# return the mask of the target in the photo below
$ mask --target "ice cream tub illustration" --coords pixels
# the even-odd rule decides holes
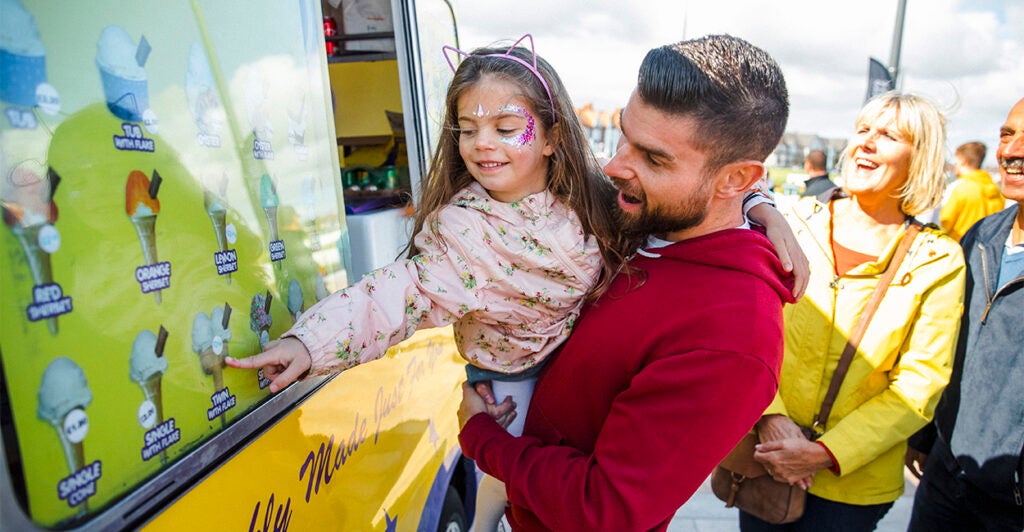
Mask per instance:
[[[46,53],[34,19],[18,0],[0,0],[0,99],[15,105],[27,107],[35,106],[37,87],[46,82]]]
[[[57,432],[61,442],[70,475],[85,467],[84,439],[88,431],[89,424],[85,410],[92,401],[92,395],[84,371],[72,359],[65,357],[59,357],[52,361],[44,371],[38,394],[37,414],[39,418],[51,424]],[[85,511],[85,502],[80,502],[80,511]]]
[[[58,217],[58,209],[52,197],[61,179],[52,168],[44,170],[42,165],[32,161],[25,161],[12,170],[9,177],[0,184],[0,204],[2,208],[4,221],[18,240],[24,252],[35,287],[51,287],[54,283],[50,255],[58,250],[60,243],[59,233],[53,225]],[[55,335],[58,331],[57,317],[52,313],[48,313],[47,323],[51,333]]]
[[[116,116],[124,120],[139,122],[143,121],[143,113],[149,108],[148,79],[144,66],[151,49],[144,35],[137,46],[127,31],[119,26],[112,25],[105,28],[100,35],[96,59],[108,108]]]

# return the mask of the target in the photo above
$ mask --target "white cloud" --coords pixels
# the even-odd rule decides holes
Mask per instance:
[[[790,131],[846,137],[866,94],[869,57],[889,63],[897,5],[891,0],[867,0],[831,2],[816,0],[649,0],[629,3],[618,0],[521,0],[511,4],[479,0],[458,0],[456,6],[462,45],[469,49],[501,39],[514,39],[527,32],[534,34],[538,52],[558,70],[577,105],[591,101],[598,109],[612,109],[624,104],[634,84],[639,65],[649,48],[709,33],[727,33],[741,37],[773,54],[786,75],[791,101]],[[902,89],[927,95],[948,110],[948,143],[951,149],[968,140],[983,140],[993,153],[998,130],[1011,106],[1024,95],[1024,31],[1024,3],[1013,0],[931,0],[907,2],[900,61]]]

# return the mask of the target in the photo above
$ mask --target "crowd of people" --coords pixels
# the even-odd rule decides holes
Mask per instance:
[[[777,526],[740,511],[741,530],[872,530],[902,492],[905,463],[922,475],[910,524],[912,530],[1021,530],[1024,526],[1021,479],[1024,438],[1024,365],[1021,361],[1024,251],[1024,210],[996,206],[998,192],[980,178],[977,146],[956,151],[960,181],[942,209],[942,228],[914,219],[942,204],[947,130],[943,113],[923,96],[890,92],[869,101],[860,112],[844,156],[839,189],[817,160],[807,168],[824,176],[802,200],[778,208],[752,188],[765,177],[764,162],[785,131],[790,101],[782,71],[770,55],[740,38],[716,34],[651,49],[641,64],[635,89],[618,118],[621,130],[614,156],[602,169],[587,145],[584,130],[559,77],[523,37],[510,48],[445,49],[455,75],[447,96],[443,137],[424,185],[408,256],[311,307],[293,328],[255,357],[227,361],[233,368],[263,368],[275,392],[308,372],[335,372],[374,359],[419,328],[454,324],[456,342],[468,365],[459,414],[462,450],[484,474],[473,529],[494,531],[502,515],[518,530],[662,530],[738,441],[753,430],[760,441],[754,456],[775,480],[807,490],[805,510],[799,521]],[[1010,110],[996,151],[1004,198],[1024,201],[1024,98]],[[826,420],[821,415],[824,397],[835,397]]]

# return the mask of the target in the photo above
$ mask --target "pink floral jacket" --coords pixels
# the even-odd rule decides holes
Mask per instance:
[[[311,307],[285,336],[294,336],[304,343],[312,355],[314,375],[335,372],[383,356],[387,349],[421,329],[454,324],[455,339],[465,359],[476,367],[509,374],[521,372],[539,363],[570,335],[584,298],[600,274],[602,260],[594,237],[585,235],[577,216],[546,190],[513,203],[496,202],[475,182],[454,196],[450,203],[437,213],[436,235],[427,228],[414,237],[420,253],[413,258],[400,260],[365,275],[358,283],[333,294]]]

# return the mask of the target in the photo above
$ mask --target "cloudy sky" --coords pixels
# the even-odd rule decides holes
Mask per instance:
[[[468,49],[533,33],[538,53],[550,61],[563,78],[577,107],[591,101],[596,109],[609,110],[623,106],[635,81],[639,64],[648,49],[680,40],[715,33],[728,33],[745,39],[773,54],[784,71],[790,94],[791,110],[788,131],[847,138],[866,93],[869,56],[889,64],[898,0],[647,0],[627,3],[621,0],[454,0],[462,47]],[[1012,105],[1024,96],[1024,2],[1017,0],[908,0],[900,60],[900,88],[932,97],[947,113],[950,151],[964,141],[979,140],[988,144],[990,164],[999,129]]]

